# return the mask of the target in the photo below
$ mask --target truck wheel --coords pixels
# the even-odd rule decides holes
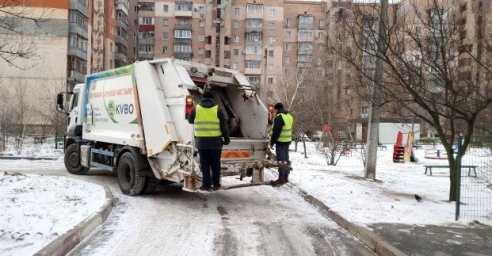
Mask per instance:
[[[82,166],[80,162],[80,157],[78,149],[78,145],[75,143],[73,143],[66,148],[64,157],[64,161],[66,168],[70,174],[83,175],[87,173],[90,169],[87,167]]]
[[[148,181],[148,177],[140,176],[138,172],[138,168],[134,156],[129,152],[125,152],[121,157],[118,164],[117,171],[118,181],[121,189],[124,194],[133,196],[142,194],[146,187]]]

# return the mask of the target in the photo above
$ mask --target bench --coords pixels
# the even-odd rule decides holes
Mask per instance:
[[[451,167],[444,165],[424,165],[425,169],[425,174],[426,176],[428,170],[430,174],[430,176],[432,176],[432,169],[435,168],[445,168],[449,169]],[[464,169],[468,169],[468,177],[473,169],[474,175],[474,177],[477,177],[476,170],[476,168],[479,166],[471,165],[462,165],[461,168]]]

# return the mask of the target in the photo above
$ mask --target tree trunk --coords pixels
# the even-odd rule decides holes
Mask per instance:
[[[305,140],[303,139],[302,139],[304,150],[305,158],[308,158],[307,153]]]

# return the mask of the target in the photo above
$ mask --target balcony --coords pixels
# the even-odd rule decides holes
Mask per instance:
[[[261,75],[262,71],[262,69],[260,68],[245,68],[244,74],[245,73],[247,75]]]
[[[126,54],[118,52],[115,52],[114,55],[114,59],[119,61],[127,63],[125,62],[127,61]]]
[[[178,30],[192,30],[192,25],[187,23],[188,24],[176,24],[175,29]]]
[[[190,38],[175,38],[174,40],[174,44],[179,45],[191,45],[192,43],[192,39]]]
[[[68,80],[71,80],[76,82],[83,83],[85,80],[85,74],[84,74],[80,72],[75,70],[71,70],[70,72],[70,76],[69,76]]]
[[[149,59],[153,59],[154,54],[152,53],[154,52],[143,52],[139,51],[138,53],[138,57],[141,58]]]
[[[176,9],[174,13],[176,17],[189,17],[191,18],[193,14],[191,6],[190,8],[184,8],[177,10]]]
[[[127,20],[123,19],[119,19],[115,20],[117,21],[117,26],[125,29],[128,29],[128,24]]]
[[[154,31],[155,29],[155,25],[153,24],[142,24],[140,25],[139,26],[139,31]]]
[[[313,42],[314,40],[314,33],[312,31],[310,32],[307,30],[301,30],[303,31],[299,31],[298,34],[297,41],[300,42]]]
[[[255,61],[262,61],[264,58],[262,54],[258,55],[250,54],[245,54],[245,59],[246,61],[250,60]]]
[[[312,23],[308,24],[310,23],[299,23],[298,25],[298,29],[301,30],[313,30],[314,28],[314,24]]]
[[[123,11],[127,16],[128,14],[128,10],[129,6],[128,5],[128,1],[122,0],[116,0],[115,2],[116,10],[120,10]]]
[[[174,56],[176,59],[191,60],[192,56],[192,53],[190,52],[174,52]]]
[[[117,44],[121,44],[125,46],[126,47],[128,47],[128,40],[127,42],[126,38],[119,36],[115,36],[115,43]]]
[[[154,37],[147,37],[149,38],[144,38],[140,39],[139,37],[138,42],[138,43],[144,45],[153,45],[154,43]]]
[[[76,23],[71,23],[70,21],[69,26],[69,31],[70,33],[74,33],[79,35],[85,38],[88,38],[88,34],[86,29],[83,28]]]
[[[250,25],[252,26],[247,25],[246,28],[246,33],[256,32],[257,33],[262,33],[263,31],[263,26],[261,25],[255,25],[257,26]]]
[[[258,12],[246,12],[246,18],[257,19],[263,19],[263,10],[262,10]]]
[[[311,55],[313,54],[313,50],[312,48],[310,49],[304,49],[298,48],[298,55]]]
[[[83,51],[82,49],[70,46],[69,46],[68,50],[68,54],[67,55],[71,56],[75,56],[84,60],[87,60],[87,52]]]
[[[82,5],[78,0],[70,0],[70,4],[69,9],[72,10],[76,10],[80,12],[87,17],[88,15],[87,6]]]

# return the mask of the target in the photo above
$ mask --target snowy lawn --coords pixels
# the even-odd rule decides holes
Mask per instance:
[[[57,237],[75,226],[103,206],[105,199],[105,192],[103,187],[94,184],[62,177],[29,175],[11,172],[1,172],[0,177],[0,249],[1,255],[32,255]]]
[[[304,158],[302,143],[298,145],[298,152],[291,152],[290,156],[294,169],[289,177],[290,181],[294,183],[307,192],[322,201],[333,210],[350,221],[365,226],[376,223],[427,224],[443,225],[448,224],[455,224],[455,202],[448,202],[449,188],[449,171],[445,169],[433,169],[433,176],[424,175],[424,164],[447,165],[447,160],[425,159],[425,149],[415,150],[416,155],[419,159],[419,163],[392,163],[392,146],[388,145],[386,150],[378,150],[378,156],[376,182],[364,180],[364,169],[362,161],[353,150],[352,156],[342,156],[337,166],[328,166],[324,157],[316,149],[316,143],[307,143],[308,159]],[[480,219],[482,223],[492,225],[492,212],[488,212],[488,219]],[[492,195],[484,205],[492,206]],[[415,198],[415,194],[419,195],[422,199],[419,203]],[[460,224],[467,223],[472,220],[461,220]],[[295,147],[291,145],[291,150]],[[488,193],[492,193],[492,189]]]
[[[55,144],[54,137],[47,138],[41,143],[36,143],[33,137],[29,137],[25,138],[20,148],[16,148],[16,143],[13,137],[10,137],[6,144],[6,149],[2,152],[0,152],[0,156],[9,157],[15,156],[16,157],[33,157],[54,158],[58,158],[63,157],[63,148],[55,149]]]

